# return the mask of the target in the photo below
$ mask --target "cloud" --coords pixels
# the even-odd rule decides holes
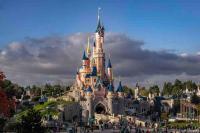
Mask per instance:
[[[73,82],[75,75],[77,67],[81,65],[81,58],[83,50],[86,46],[87,37],[92,34],[86,33],[77,33],[72,35],[62,36],[51,36],[43,38],[25,38],[24,41],[18,42],[13,42],[9,44],[6,48],[0,50],[0,68],[6,73],[7,77],[15,82],[22,84],[27,84],[51,82],[63,81],[64,82]],[[168,79],[168,80],[173,79],[176,77],[183,79],[187,79],[188,76],[194,79],[198,78],[200,74],[200,58],[197,54],[195,55],[189,55],[185,53],[181,55],[178,55],[172,52],[166,50],[158,51],[152,51],[147,49],[143,49],[143,45],[146,45],[141,41],[135,40],[130,38],[124,34],[114,33],[107,33],[105,39],[105,43],[104,47],[107,58],[110,53],[115,76],[120,76],[124,78],[125,82],[131,84],[139,81],[144,84],[148,82],[157,82],[155,81],[161,82]]]

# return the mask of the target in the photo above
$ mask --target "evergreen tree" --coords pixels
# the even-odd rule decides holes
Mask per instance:
[[[165,82],[163,88],[163,92],[162,90],[163,95],[167,95],[168,96],[172,94],[172,89],[173,87],[171,82]]]
[[[28,110],[27,114],[22,116],[21,121],[21,131],[19,132],[26,133],[43,133],[45,128],[42,125],[42,117],[39,111],[37,111],[32,108]]]
[[[154,94],[159,95],[160,90],[158,86],[159,85],[153,85],[155,86],[151,86],[149,90],[150,93]]]

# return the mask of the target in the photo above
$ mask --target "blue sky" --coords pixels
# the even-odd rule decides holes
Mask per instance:
[[[19,41],[23,40],[27,37],[36,38],[40,38],[53,35],[66,35],[81,32],[92,32],[95,30],[97,17],[97,8],[102,7],[102,18],[107,32],[113,32],[124,33],[128,36],[135,39],[141,40],[145,42],[144,48],[155,50],[165,49],[174,50],[178,53],[188,52],[189,53],[195,53],[199,51],[200,47],[200,39],[199,35],[200,31],[200,1],[196,0],[128,0],[126,1],[118,0],[48,0],[0,0],[0,48],[2,48],[14,41]]]

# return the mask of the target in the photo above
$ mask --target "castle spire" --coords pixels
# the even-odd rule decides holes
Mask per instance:
[[[98,16],[97,27],[96,32],[97,32],[101,29],[102,25],[101,27],[100,16],[100,12],[101,8],[99,6],[98,11]]]
[[[112,66],[110,58],[109,57],[107,68],[112,68]]]
[[[87,60],[88,59],[86,55],[85,50],[84,50],[82,58],[82,60]]]
[[[88,56],[91,54],[90,43],[89,37],[88,36],[87,48],[87,52]]]

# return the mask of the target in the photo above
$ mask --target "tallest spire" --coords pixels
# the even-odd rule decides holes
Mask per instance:
[[[98,11],[98,23],[100,23],[100,12],[101,8],[99,6]]]
[[[101,27],[102,28],[100,20],[100,12],[101,8],[99,6],[98,11],[98,19],[96,32],[100,31]]]

